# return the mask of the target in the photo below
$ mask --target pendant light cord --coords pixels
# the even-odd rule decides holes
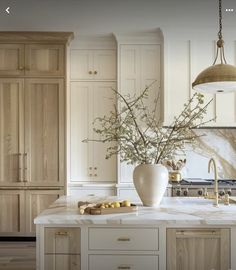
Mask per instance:
[[[219,28],[218,37],[221,41],[222,37],[222,0],[219,0]]]

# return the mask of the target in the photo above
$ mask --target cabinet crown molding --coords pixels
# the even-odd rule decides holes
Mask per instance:
[[[73,40],[74,36],[73,32],[43,32],[23,31],[25,32],[17,31],[0,31],[0,43],[6,42],[10,42],[15,43],[15,42],[20,43],[32,43],[36,42],[45,43],[61,43],[65,44],[70,43],[72,39]]]

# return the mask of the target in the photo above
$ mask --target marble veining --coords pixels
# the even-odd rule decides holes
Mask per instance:
[[[71,225],[94,224],[98,225],[113,224],[125,224],[129,225],[138,224],[136,225],[145,224],[154,224],[159,225],[163,224],[167,226],[175,224],[180,225],[236,225],[236,205],[227,206],[222,204],[217,208],[212,205],[212,200],[207,200],[203,198],[191,198],[165,197],[162,201],[160,207],[156,208],[139,206],[138,211],[134,213],[99,215],[95,216],[86,214],[87,215],[80,215],[77,207],[77,203],[79,200],[83,200],[94,202],[111,201],[118,198],[112,197],[88,197],[80,198],[76,197],[62,196],[47,209],[40,214],[35,220],[35,224],[42,224],[46,225],[55,224],[66,224]]]

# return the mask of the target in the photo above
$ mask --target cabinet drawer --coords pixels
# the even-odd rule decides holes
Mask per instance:
[[[78,228],[68,228],[64,227],[62,228],[45,228],[45,254],[80,254],[80,229]]]
[[[45,255],[44,268],[44,270],[80,270],[80,255],[71,255],[53,254],[51,255]]]
[[[89,228],[89,249],[94,250],[146,250],[153,251],[158,250],[158,228]]]
[[[149,255],[96,255],[90,255],[89,258],[89,270],[101,270],[99,269],[106,270],[145,270],[143,269],[150,270],[158,270],[158,256],[154,255],[153,256]]]
[[[115,193],[114,188],[93,188],[75,187],[69,187],[69,194],[73,196],[77,196],[81,198],[81,197],[88,196],[115,196]]]

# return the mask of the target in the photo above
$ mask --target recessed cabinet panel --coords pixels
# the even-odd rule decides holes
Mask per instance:
[[[24,73],[24,45],[22,44],[0,44],[0,76],[16,76],[23,75]]]
[[[0,232],[7,233],[15,233],[24,232],[25,229],[24,224],[24,217],[25,213],[24,208],[24,191],[16,190],[18,191],[10,190],[0,190],[0,210],[1,208],[0,215]]]
[[[44,268],[42,269],[47,270],[80,270],[80,255],[67,255],[57,254],[53,254],[51,255],[45,255]]]
[[[151,256],[149,255],[89,255],[89,270],[109,270],[126,269],[145,270],[143,269],[152,270],[157,270],[159,269],[158,256],[156,255]]]
[[[31,45],[26,45],[26,50],[25,55],[26,59],[25,74],[28,75],[35,75],[39,76],[43,75],[52,76],[62,76],[64,72],[64,45],[53,45],[33,44],[29,44]]]
[[[26,193],[26,231],[30,233],[35,232],[34,218],[36,218],[41,212],[49,207],[53,202],[59,198],[59,196],[64,195],[64,191],[62,190],[27,190]]]
[[[64,101],[63,80],[59,79],[30,79],[26,81],[25,104],[25,145],[24,166],[25,168],[24,181],[31,186],[37,185],[38,186],[54,186],[63,185],[64,181],[64,161],[62,157],[64,157],[64,149],[63,145],[64,137]]]
[[[20,186],[24,185],[23,180],[23,155],[24,151],[23,146],[24,137],[23,127],[24,129],[23,112],[23,80],[19,79],[12,79],[0,79],[0,186]]]

